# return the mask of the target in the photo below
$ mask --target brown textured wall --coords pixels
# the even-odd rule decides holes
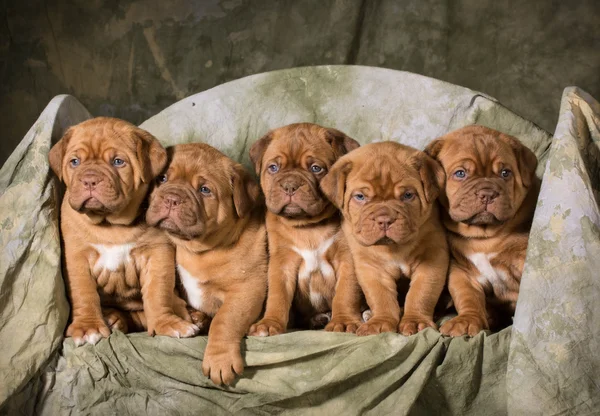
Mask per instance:
[[[328,64],[355,64],[379,66],[416,72],[485,92],[499,99],[510,108],[550,131],[554,129],[562,88],[576,84],[599,98],[600,92],[600,0],[584,0],[573,2],[541,1],[447,0],[363,0],[207,0],[191,1],[177,0],[115,1],[3,0],[0,13],[0,123],[3,132],[0,141],[0,162],[4,161],[52,97],[62,93],[74,94],[94,115],[113,115],[139,123],[181,98],[225,82],[255,73],[298,66]]]

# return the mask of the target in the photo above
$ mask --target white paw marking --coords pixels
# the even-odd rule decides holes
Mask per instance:
[[[134,242],[129,244],[115,245],[92,244],[92,246],[98,252],[99,256],[94,267],[97,272],[103,269],[106,269],[113,272],[118,270],[120,266],[129,263],[131,259],[130,256],[130,251],[135,246]]]
[[[84,344],[85,344],[86,341],[82,338],[76,337],[78,338],[73,338],[75,346],[78,347]]]
[[[94,345],[98,343],[102,337],[102,335],[101,334],[96,332],[88,335],[87,333],[84,337],[84,340],[88,342],[87,343]]]
[[[335,236],[327,240],[326,240],[314,250],[306,249],[300,249],[296,247],[292,247],[293,250],[303,258],[303,264],[301,267],[298,275],[299,279],[305,279],[310,278],[311,274],[319,270],[324,278],[334,278],[335,274],[333,268],[330,263],[326,260],[325,255],[328,250],[335,240]]]
[[[183,266],[177,265],[178,274],[185,289],[187,296],[187,300],[189,304],[197,310],[201,311],[203,302],[203,291],[198,284],[199,280],[188,272]]]
[[[362,317],[363,322],[366,322],[372,318],[372,311],[369,309],[368,309],[364,311],[363,310]]]

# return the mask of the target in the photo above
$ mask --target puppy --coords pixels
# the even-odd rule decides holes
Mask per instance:
[[[258,202],[260,193],[258,185],[240,164],[236,163],[209,145],[196,143],[169,147],[170,161],[167,171],[158,178],[158,185],[151,194],[149,207],[146,217],[149,224],[165,231],[176,247],[176,258],[177,268],[187,302],[196,309],[195,318],[205,329],[211,317],[208,341],[202,364],[203,373],[216,384],[231,384],[243,370],[243,362],[240,350],[240,343],[250,326],[259,316],[266,296],[267,284],[267,245],[263,209]]]
[[[384,332],[399,332],[405,335],[411,335],[428,327],[436,328],[433,318],[434,309],[444,287],[448,268],[449,256],[444,229],[440,220],[436,199],[443,184],[444,176],[441,166],[423,152],[394,142],[380,142],[366,145],[348,154],[337,161],[322,181],[321,188],[328,197],[343,212],[342,228],[353,256],[357,279],[364,293],[372,314],[370,319],[358,328],[356,335],[369,335]],[[398,288],[404,279],[410,279],[410,287],[406,295],[403,315],[398,300]]]
[[[131,326],[147,328],[148,332],[176,337],[188,337],[195,334],[199,328],[182,318],[190,319],[183,301],[174,295],[175,279],[174,252],[166,238],[159,231],[146,227],[140,208],[151,181],[163,168],[166,162],[166,152],[151,134],[122,120],[100,117],[83,122],[69,129],[59,142],[50,149],[49,160],[51,168],[67,187],[61,207],[61,230],[64,243],[64,256],[67,286],[72,308],[72,321],[65,334],[74,338],[75,344],[97,343],[101,337],[109,337],[111,327],[127,332]]]
[[[535,175],[537,159],[534,153],[513,137],[482,126],[469,126],[450,133],[435,140],[427,146],[426,152],[442,164],[447,178],[445,188],[440,199],[443,206],[443,221],[447,229],[452,256],[449,277],[449,289],[459,315],[442,325],[440,331],[444,334],[454,336],[468,335],[473,336],[484,329],[493,329],[510,324],[515,308],[526,254],[529,231],[541,183]]]
[[[321,328],[330,321],[327,330],[354,332],[360,323],[360,297],[352,296],[357,292],[351,256],[340,229],[340,218],[337,210],[320,191],[319,183],[336,160],[341,156],[359,146],[357,142],[339,131],[308,123],[290,125],[271,131],[255,143],[250,150],[250,157],[255,166],[266,200],[267,209],[266,220],[270,256],[268,278],[268,294],[264,318],[250,328],[249,335],[267,336],[284,333],[288,324],[290,309],[293,303],[297,327]],[[340,291],[349,291],[347,302],[336,304],[333,297],[337,287]]]

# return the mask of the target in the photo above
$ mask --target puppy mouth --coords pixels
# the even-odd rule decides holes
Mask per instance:
[[[390,245],[395,244],[395,241],[391,238],[387,236],[384,236],[375,242],[374,245]]]
[[[297,204],[292,202],[288,204],[283,207],[280,213],[285,216],[290,217],[297,217],[305,215],[305,211],[298,205]]]
[[[99,200],[95,197],[89,197],[88,199],[84,201],[80,208],[80,211],[85,212],[105,213],[107,210],[104,204]]]
[[[474,215],[463,222],[469,225],[497,225],[502,223],[494,214],[486,210]]]

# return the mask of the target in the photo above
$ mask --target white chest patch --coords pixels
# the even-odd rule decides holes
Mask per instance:
[[[193,276],[184,268],[180,265],[177,265],[179,276],[187,294],[187,299],[189,304],[197,310],[202,311],[203,296],[203,292],[198,280]]]
[[[404,263],[400,261],[394,261],[394,266],[399,268],[404,276],[409,277],[410,269],[407,264]]]
[[[506,276],[504,272],[500,270],[494,269],[489,261],[495,257],[497,253],[491,253],[487,254],[483,253],[475,253],[467,256],[470,261],[474,264],[481,274],[477,279],[479,283],[483,285],[487,283],[494,285],[499,283],[504,280]]]
[[[113,272],[118,270],[120,266],[124,265],[130,262],[130,253],[135,244],[130,242],[129,244],[117,245],[110,245],[92,244],[99,254],[99,256],[94,267],[95,271],[99,271],[103,269],[106,269]]]
[[[291,248],[302,257],[304,263],[300,268],[298,279],[309,279],[311,274],[317,271],[320,271],[324,278],[334,277],[334,270],[330,263],[326,260],[325,255],[327,251],[333,243],[335,236],[323,242],[316,250]]]

